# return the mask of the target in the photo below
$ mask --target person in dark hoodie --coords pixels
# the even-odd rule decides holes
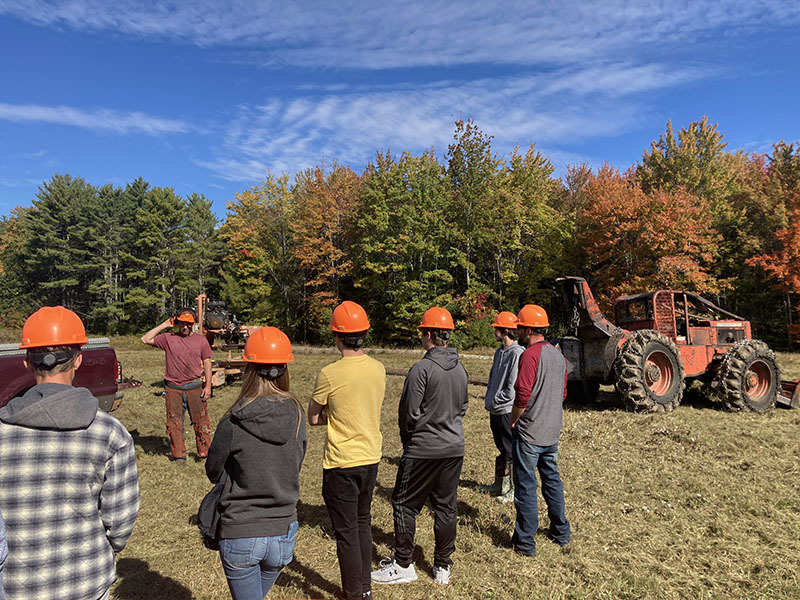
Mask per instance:
[[[87,389],[72,387],[73,378],[82,361],[81,346],[88,342],[82,322],[74,312],[59,306],[42,308],[28,318],[23,328],[20,348],[26,350],[25,366],[35,375],[36,384],[22,396],[12,399],[0,412],[0,510],[5,518],[9,557],[3,573],[3,584],[9,600],[96,600],[109,598],[111,584],[116,580],[115,557],[125,546],[134,526],[140,500],[133,440],[119,420],[98,409],[98,401]]]
[[[444,308],[432,307],[424,315],[420,325],[421,343],[426,352],[422,360],[412,366],[405,380],[399,407],[399,427],[403,450],[392,498],[395,540],[395,556],[382,563],[382,568],[372,573],[372,582],[382,584],[406,583],[417,579],[412,557],[417,516],[428,498],[434,511],[434,533],[435,541],[433,575],[437,583],[448,585],[452,563],[451,556],[455,549],[457,517],[457,491],[464,455],[464,440],[462,422],[467,408],[468,374],[458,359],[457,350],[446,346],[454,327],[451,314]]]
[[[288,363],[293,361],[290,341],[284,333],[273,327],[263,327],[249,336],[242,357],[247,363],[240,395],[219,423],[208,453],[206,472],[212,483],[216,483],[227,469],[228,481],[220,499],[219,550],[223,568],[234,600],[263,600],[282,570],[292,560],[298,528],[296,505],[299,498],[299,473],[306,449],[306,428],[304,412],[298,400],[289,390]]]

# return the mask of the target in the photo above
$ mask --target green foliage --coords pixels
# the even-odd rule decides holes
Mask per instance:
[[[475,348],[484,348],[496,345],[496,341],[491,323],[494,321],[489,315],[484,317],[467,321],[464,325],[460,325],[449,341],[448,345],[462,350],[467,350]]]
[[[771,340],[786,339],[785,302],[786,282],[796,273],[793,236],[797,221],[796,199],[800,193],[800,155],[797,144],[778,142],[769,155],[730,152],[718,127],[704,118],[676,131],[669,121],[665,131],[627,172],[581,164],[567,167],[564,178],[554,178],[552,163],[533,144],[500,157],[492,149],[492,138],[471,121],[458,121],[445,156],[439,160],[432,150],[419,154],[379,152],[360,174],[341,164],[323,165],[294,174],[268,175],[260,185],[236,194],[220,223],[210,200],[198,192],[182,199],[170,188],[152,188],[141,177],[121,188],[108,185],[97,188],[81,179],[57,173],[40,188],[31,206],[18,208],[0,219],[0,325],[17,326],[33,307],[61,303],[79,312],[93,332],[122,333],[145,330],[178,307],[193,304],[198,292],[223,301],[245,323],[278,325],[296,341],[331,344],[328,322],[332,308],[346,298],[364,305],[372,323],[372,344],[416,345],[418,319],[432,305],[448,307],[458,324],[452,343],[462,348],[494,345],[490,321],[497,309],[514,311],[529,301],[550,307],[554,278],[568,273],[588,276],[600,301],[656,287],[681,287],[711,294],[715,303],[754,320],[754,332]]]

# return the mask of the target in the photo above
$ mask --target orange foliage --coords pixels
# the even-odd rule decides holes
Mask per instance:
[[[646,195],[631,171],[623,175],[612,167],[605,165],[590,177],[583,190],[585,197],[576,214],[576,240],[586,258],[586,268],[601,299],[610,300],[620,295],[664,288],[693,290],[704,293],[717,291],[717,283],[708,275],[708,267],[713,259],[719,238],[711,225],[711,215],[707,202],[682,188],[669,191],[656,190]]]
[[[358,191],[363,179],[348,167],[334,166],[330,173],[326,174],[324,166],[319,166],[298,177],[296,192],[297,211],[293,227],[296,241],[295,255],[307,275],[306,284],[312,296],[312,313],[329,309],[339,301],[339,281],[352,273],[352,263],[348,258],[351,242],[349,236],[353,229],[351,225]]]
[[[777,230],[774,236],[777,248],[774,252],[761,254],[751,258],[746,261],[750,266],[759,266],[777,282],[776,288],[782,291],[790,293],[800,293],[800,191],[794,191],[789,194],[786,200],[788,222],[786,226]]]

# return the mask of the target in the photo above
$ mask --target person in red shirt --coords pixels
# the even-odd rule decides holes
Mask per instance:
[[[212,392],[212,371],[211,364],[212,352],[207,339],[203,336],[192,332],[192,327],[196,320],[194,313],[191,309],[182,309],[175,317],[167,320],[147,332],[140,340],[144,343],[164,350],[166,361],[165,372],[166,428],[173,460],[185,465],[186,451],[183,429],[183,418],[184,406],[188,409],[195,433],[198,458],[206,458],[211,441],[211,429],[207,409],[207,401]],[[175,325],[179,328],[177,333],[160,333]]]

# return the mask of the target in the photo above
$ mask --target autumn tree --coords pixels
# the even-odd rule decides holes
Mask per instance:
[[[236,194],[236,199],[228,204],[226,219],[221,231],[226,247],[223,289],[232,309],[247,318],[262,322],[275,323],[290,332],[297,326],[302,309],[304,286],[294,248],[295,242],[292,226],[295,209],[294,194],[290,186],[288,173],[277,177],[270,175],[258,186]]]
[[[323,165],[297,175],[295,194],[297,209],[291,224],[295,244],[294,251],[300,267],[304,272],[305,286],[307,293],[307,331],[315,340],[320,335],[329,334],[327,327],[332,310],[339,301],[342,291],[352,288],[352,272],[353,266],[351,255],[354,208],[361,184],[361,177],[348,167],[334,165],[328,172]]]
[[[709,208],[704,200],[679,187],[670,191],[656,190],[647,195],[631,172],[624,175],[605,164],[585,185],[586,202],[576,215],[578,242],[585,250],[587,258],[585,273],[590,274],[599,298],[608,301],[622,294],[660,288],[692,289],[701,292],[716,292],[716,283],[707,271],[713,260],[717,236],[710,223]]]

